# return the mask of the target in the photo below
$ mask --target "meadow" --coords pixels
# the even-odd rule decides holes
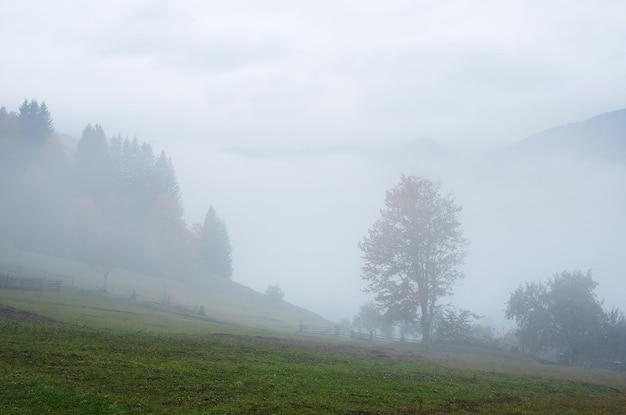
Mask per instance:
[[[219,322],[209,317],[176,312],[97,292],[63,290],[59,292],[0,290],[0,414],[315,414],[324,413],[349,414],[623,414],[626,407],[626,373],[565,367],[542,364],[522,355],[482,349],[420,344],[382,344],[320,336],[305,336],[293,331],[275,331]]]

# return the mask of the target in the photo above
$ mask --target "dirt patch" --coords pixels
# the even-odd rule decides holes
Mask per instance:
[[[39,322],[42,323],[59,323],[59,321],[48,317],[43,316],[33,312],[23,310],[19,310],[9,306],[1,305],[0,303],[0,319],[6,320],[17,321]]]

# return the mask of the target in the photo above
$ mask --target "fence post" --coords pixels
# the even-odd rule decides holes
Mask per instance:
[[[302,322],[303,321],[300,321],[299,326],[299,332],[302,333],[304,329]]]

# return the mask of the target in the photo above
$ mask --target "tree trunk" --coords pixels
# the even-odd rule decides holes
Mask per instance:
[[[421,304],[421,310],[422,314],[421,318],[422,338],[422,343],[430,343],[431,321],[431,316],[429,312],[427,304]]]

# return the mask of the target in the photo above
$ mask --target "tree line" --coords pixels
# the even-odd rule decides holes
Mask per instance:
[[[463,263],[467,243],[462,234],[459,216],[462,208],[456,201],[452,193],[443,193],[439,182],[424,178],[402,175],[399,185],[387,191],[384,206],[378,219],[358,245],[363,254],[362,279],[367,283],[363,291],[373,293],[373,300],[362,307],[354,320],[355,326],[367,330],[379,329],[384,332],[398,328],[401,335],[419,335],[424,342],[438,341],[467,344],[472,336],[485,337],[485,330],[473,322],[481,318],[474,313],[441,302],[442,298],[452,295],[454,283],[465,276],[460,268]],[[623,362],[626,358],[626,319],[621,311],[614,307],[607,311],[593,293],[597,285],[590,272],[575,271],[556,274],[546,282],[530,282],[511,293],[506,310],[506,317],[516,321],[518,329],[514,332],[523,349],[536,356],[549,352],[558,353],[560,363],[580,365],[595,365],[600,362]]]
[[[163,150],[157,155],[149,143],[116,135],[109,139],[100,125],[87,125],[75,146],[68,146],[63,141],[65,137],[55,131],[53,121],[46,104],[25,100],[17,112],[8,112],[5,107],[0,108],[0,191],[4,200],[0,205],[0,239],[19,248],[88,262],[104,269],[121,268],[171,277],[191,272],[209,272],[232,279],[232,249],[226,225],[211,205],[203,223],[188,227],[185,222],[182,196],[172,160]]]

